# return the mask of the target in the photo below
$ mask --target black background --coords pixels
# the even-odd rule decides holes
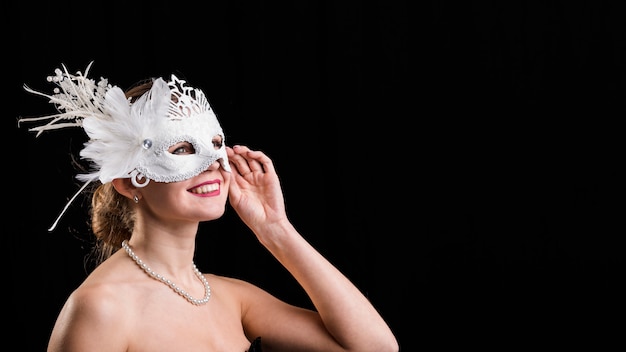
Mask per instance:
[[[21,350],[44,350],[56,315],[68,294],[83,280],[90,267],[84,264],[91,239],[87,222],[87,199],[78,197],[53,233],[46,230],[78,187],[70,154],[77,155],[85,138],[79,129],[60,130],[37,137],[17,125],[17,117],[51,114],[53,108],[43,99],[24,92],[22,85],[49,92],[52,88],[44,79],[63,63],[74,73],[94,61],[90,75],[125,88],[144,78],[175,74],[205,91],[224,128],[228,145],[242,143],[271,155],[282,180],[289,216],[303,235],[365,293],[394,330],[404,351],[437,350],[457,346],[506,350],[522,345],[556,346],[605,343],[617,337],[623,320],[624,234],[623,120],[626,115],[626,7],[622,1],[229,1],[193,3],[141,2],[58,2],[20,2],[2,3],[6,84],[4,128],[6,160],[3,169],[5,195],[3,247],[9,259],[12,318],[7,320]],[[308,299],[283,268],[265,251],[229,209],[221,220],[200,225],[196,262],[202,271],[244,278],[293,303],[308,306]]]

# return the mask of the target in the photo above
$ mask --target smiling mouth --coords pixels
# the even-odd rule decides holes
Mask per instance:
[[[189,190],[189,192],[196,194],[206,194],[220,190],[219,189],[219,184],[217,183],[214,183],[210,184],[206,184]]]

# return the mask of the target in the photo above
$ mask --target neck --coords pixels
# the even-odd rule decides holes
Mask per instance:
[[[153,270],[160,272],[162,274],[183,279],[187,277],[194,279],[190,274],[189,267],[193,262],[195,251],[195,241],[168,237],[169,238],[157,238],[141,236],[136,237],[134,233],[128,243],[135,253],[145,262],[151,266]]]
[[[180,276],[181,281],[187,278],[194,279],[189,274],[189,265],[193,262],[195,251],[195,244],[198,227],[198,223],[164,223],[152,218],[147,218],[138,214],[133,232],[131,238],[128,242],[138,256],[144,261],[152,266],[153,270],[160,272],[163,275],[170,275],[172,279]]]
[[[207,303],[210,297],[211,292],[210,287],[206,279],[192,261],[187,267],[200,282],[204,289],[204,295],[200,298],[196,298],[184,288],[187,287],[191,287],[191,282],[186,279],[183,285],[178,284],[171,279],[171,276],[165,275],[153,268],[148,261],[143,260],[130,246],[126,240],[122,242],[122,248],[131,259],[149,276],[170,287],[175,292],[184,298],[189,302],[195,305],[202,305]]]

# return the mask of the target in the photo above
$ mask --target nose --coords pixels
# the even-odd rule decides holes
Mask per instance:
[[[220,162],[220,160],[216,160],[212,164],[211,163],[207,169],[209,171],[213,171],[218,170],[221,165]]]

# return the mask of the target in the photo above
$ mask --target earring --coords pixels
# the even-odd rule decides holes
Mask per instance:
[[[133,198],[134,202],[137,203],[139,202],[139,199],[137,195],[134,195]]]

